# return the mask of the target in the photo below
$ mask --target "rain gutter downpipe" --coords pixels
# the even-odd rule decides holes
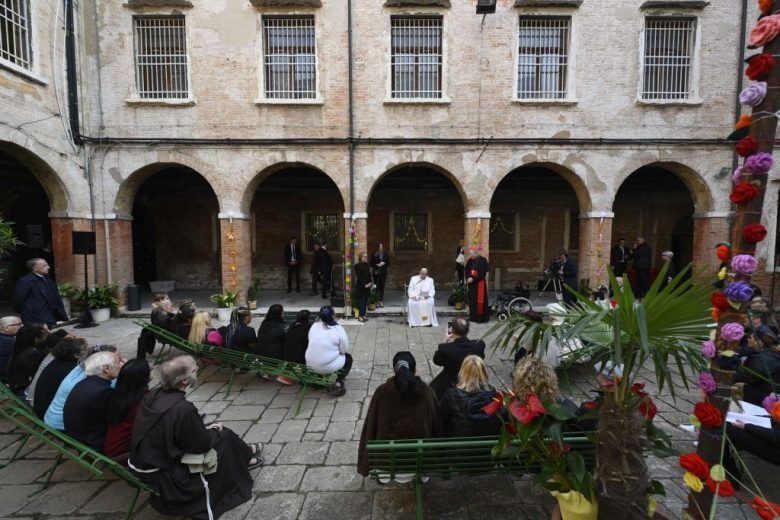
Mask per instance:
[[[352,0],[347,0],[348,48],[348,140],[349,162],[349,205],[350,227],[354,219],[355,209],[355,152],[356,142],[354,134],[354,102],[353,79],[353,15]],[[345,304],[344,315],[349,315],[347,311],[352,302],[348,303],[350,296],[346,290],[346,266],[347,262],[345,260],[343,270],[342,279],[345,291],[344,298]],[[350,240],[350,261],[354,266],[355,258],[355,254],[354,240]]]
[[[82,142],[80,129],[77,75],[76,47],[74,23],[74,5],[73,0],[64,0],[65,4],[66,28],[65,43],[66,65],[66,75],[68,95],[68,100],[69,124],[73,140],[76,145],[81,145]]]

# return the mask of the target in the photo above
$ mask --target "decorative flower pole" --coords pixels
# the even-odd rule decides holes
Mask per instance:
[[[356,238],[355,220],[352,219],[349,226],[346,237],[345,257],[344,270],[345,274],[344,283],[345,307],[350,310],[352,303],[351,285],[352,279],[352,261],[354,257],[356,249],[359,244]]]
[[[776,58],[780,53],[780,14],[774,14],[780,6],[780,0],[759,0],[760,18],[749,35],[749,49],[764,47],[763,52],[747,58],[746,76],[754,82],[742,91],[739,97],[742,104],[753,108],[752,114],[741,117],[729,139],[736,141],[735,150],[745,163],[732,174],[733,188],[730,198],[736,209],[730,233],[730,241],[718,244],[718,257],[723,262],[712,298],[714,320],[718,322],[718,329],[712,339],[702,343],[702,353],[710,360],[708,370],[699,375],[699,385],[706,398],[696,405],[692,421],[700,427],[698,453],[681,456],[680,465],[686,470],[684,480],[690,491],[687,518],[706,519],[710,517],[715,495],[731,496],[734,492],[720,463],[725,445],[725,418],[729,405],[734,375],[739,363],[736,353],[746,332],[742,324],[747,314],[747,307],[754,294],[749,282],[758,265],[755,255],[756,245],[765,238],[768,230],[760,223],[768,175],[773,165],[772,153],[777,125],[777,112],[780,107],[777,86],[769,90],[768,85],[780,85],[780,67],[776,66]],[[752,504],[756,511],[767,504]]]

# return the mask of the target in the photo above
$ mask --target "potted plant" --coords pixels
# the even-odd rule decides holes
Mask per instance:
[[[376,287],[372,287],[369,297],[368,302],[368,310],[372,311],[376,310],[379,299],[379,292]]]
[[[247,289],[247,303],[250,310],[257,310],[257,297],[259,293],[259,280],[255,279]]]
[[[690,377],[706,365],[700,349],[702,338],[708,337],[710,285],[697,277],[688,277],[689,266],[684,269],[664,289],[660,287],[666,271],[666,265],[641,301],[635,297],[627,277],[622,288],[609,270],[616,306],[606,309],[577,293],[577,303],[556,313],[563,323],[554,327],[546,323],[534,321],[524,315],[514,315],[488,332],[499,331],[494,346],[515,351],[524,344],[528,350],[544,353],[551,338],[563,345],[574,338],[581,339],[581,346],[569,353],[564,361],[564,369],[576,363],[590,362],[603,369],[599,382],[605,397],[600,409],[596,437],[596,458],[595,489],[602,518],[649,518],[650,495],[661,491],[660,484],[650,481],[643,451],[647,446],[660,454],[670,454],[669,439],[648,420],[656,413],[649,397],[637,383],[642,379],[653,381],[661,393],[667,387],[670,398],[675,399],[675,386],[671,384],[672,376],[679,377],[687,389]]]
[[[16,236],[14,232],[14,222],[7,221],[0,217],[0,259],[3,260],[18,248],[22,243]],[[4,269],[0,265],[0,274],[4,274]]]
[[[210,295],[210,299],[217,307],[217,313],[219,321],[229,322],[231,314],[235,304],[238,294],[237,292],[227,291],[223,293],[218,293]]]
[[[455,308],[455,310],[460,310],[464,309],[467,301],[466,286],[462,284],[458,284],[451,292],[448,300]]]
[[[58,283],[57,286],[58,292],[62,300],[66,315],[69,317],[71,316],[71,300],[80,292],[70,283],[68,282]]]
[[[563,520],[597,520],[598,507],[593,487],[593,480],[582,453],[573,449],[564,441],[562,433],[567,426],[579,420],[576,415],[559,403],[543,400],[533,393],[523,396],[514,395],[511,391],[506,394],[499,393],[494,402],[484,407],[485,412],[492,415],[505,408],[505,412],[498,415],[503,423],[498,444],[492,450],[493,456],[512,456],[541,468],[533,480],[533,484],[547,489],[557,499]],[[588,414],[582,418],[591,419]]]
[[[111,309],[117,308],[119,304],[116,294],[116,286],[112,284],[108,285],[96,285],[87,292],[87,302],[94,321],[98,323],[108,321],[111,315]]]

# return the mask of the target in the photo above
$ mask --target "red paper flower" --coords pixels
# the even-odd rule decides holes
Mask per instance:
[[[752,243],[756,243],[761,241],[765,238],[767,234],[767,230],[763,225],[759,224],[749,224],[743,228],[742,232],[743,238],[747,241]]]
[[[715,428],[720,427],[723,423],[723,417],[720,411],[716,407],[709,403],[705,402],[700,402],[695,405],[694,412],[695,417],[696,417],[704,428]]]
[[[774,420],[780,422],[780,401],[774,403],[772,407],[770,409],[770,414]]]
[[[500,391],[498,391],[492,402],[489,404],[484,406],[482,409],[487,415],[491,416],[495,414],[502,407],[504,403],[504,394]]]
[[[724,497],[730,497],[734,495],[734,490],[733,486],[730,481],[726,480],[720,482],[713,480],[709,475],[706,479],[707,485],[712,492],[715,493],[717,488],[717,496]]]
[[[697,453],[689,453],[679,456],[679,463],[682,468],[703,480],[709,479],[710,467]]]
[[[725,245],[719,245],[716,249],[716,254],[721,262],[727,262],[730,256],[730,248]]]
[[[596,410],[598,406],[596,402],[592,401],[587,401],[582,403],[582,408],[589,411]]]
[[[657,407],[649,397],[644,396],[642,400],[639,404],[639,410],[642,415],[646,421],[652,421],[657,413]]]
[[[711,313],[711,317],[714,322],[719,322],[720,320],[720,310],[715,308],[714,308]]]
[[[751,116],[746,114],[741,116],[737,123],[735,124],[735,128],[738,129],[749,127],[751,123]]]
[[[725,310],[729,309],[730,305],[726,296],[721,292],[716,292],[711,294],[711,302],[714,308],[721,310]]]
[[[733,203],[738,204],[744,203],[750,201],[758,195],[759,191],[758,187],[748,182],[743,182],[735,186],[730,196],[730,199]]]
[[[773,503],[756,496],[752,499],[751,505],[760,517],[765,520],[770,520],[780,517],[780,507]]]
[[[757,149],[758,144],[755,138],[751,136],[747,136],[736,143],[735,149],[738,154],[742,157],[746,157],[754,154]]]
[[[775,58],[769,53],[761,53],[750,58],[748,66],[746,70],[746,74],[751,80],[756,81],[765,78],[772,70],[775,64]]]
[[[519,399],[513,401],[510,407],[510,411],[515,418],[523,424],[526,425],[530,424],[536,417],[546,414],[546,410],[545,409],[537,397],[533,394],[529,394],[526,398],[526,403],[522,403]]]

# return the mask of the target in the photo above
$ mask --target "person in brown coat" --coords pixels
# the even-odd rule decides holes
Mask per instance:
[[[416,375],[416,360],[409,351],[400,351],[393,358],[394,376],[377,388],[371,400],[359,443],[358,466],[358,473],[364,476],[368,476],[367,440],[384,440],[430,438],[444,436],[440,420],[436,395],[432,389]]]

